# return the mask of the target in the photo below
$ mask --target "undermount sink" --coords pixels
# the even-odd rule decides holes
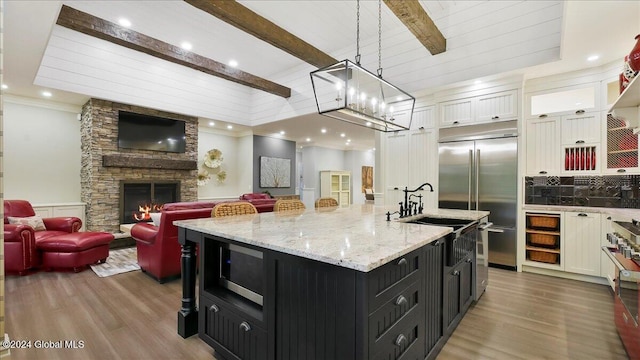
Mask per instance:
[[[423,217],[410,221],[410,223],[416,223],[432,225],[450,226],[454,226],[467,225],[473,222],[472,220],[465,220],[445,218]]]

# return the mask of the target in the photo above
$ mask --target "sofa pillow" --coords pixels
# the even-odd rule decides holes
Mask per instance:
[[[158,227],[160,226],[161,220],[161,213],[151,213],[149,214],[152,220],[154,225]]]
[[[27,225],[31,227],[36,231],[46,230],[42,217],[38,216],[24,217],[14,217],[8,216],[7,218],[10,224],[20,224]]]

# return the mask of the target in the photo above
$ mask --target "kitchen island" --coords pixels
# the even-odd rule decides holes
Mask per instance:
[[[182,251],[183,296],[181,309],[178,314],[178,333],[185,338],[196,333],[216,350],[217,355],[230,359],[302,359],[306,358],[365,359],[422,359],[435,356],[464,314],[474,287],[472,274],[475,251],[469,251],[459,264],[449,264],[446,259],[447,243],[451,228],[408,223],[395,220],[386,221],[386,208],[370,205],[354,205],[348,208],[336,208],[177,221]],[[486,212],[452,210],[425,211],[424,216],[477,220],[487,216]],[[199,312],[196,307],[195,278],[195,245],[199,245]],[[235,255],[255,260],[245,267],[228,266]]]

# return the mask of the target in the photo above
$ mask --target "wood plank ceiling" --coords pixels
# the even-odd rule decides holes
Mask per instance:
[[[268,80],[231,67],[216,61],[183,49],[181,47],[170,44],[94,16],[67,6],[63,5],[58,17],[56,24],[92,36],[135,50],[212,75],[244,85],[271,93],[286,98],[291,97],[291,89],[287,87]]]

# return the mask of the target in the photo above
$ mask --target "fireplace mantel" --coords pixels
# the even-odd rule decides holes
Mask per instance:
[[[114,154],[112,155],[103,155],[102,160],[102,165],[105,167],[139,168],[165,169],[172,170],[197,170],[197,161],[187,160],[161,159],[156,159],[140,157],[134,157],[123,155]]]

